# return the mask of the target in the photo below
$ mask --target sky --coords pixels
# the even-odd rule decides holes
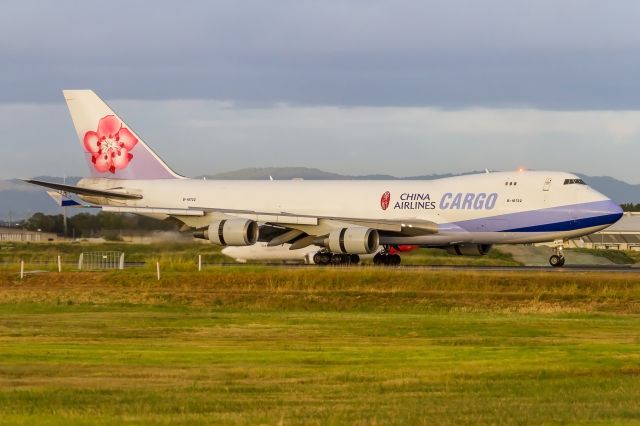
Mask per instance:
[[[190,177],[247,167],[302,166],[349,174],[387,174],[405,176],[475,170],[550,169],[612,176],[634,183],[640,183],[637,161],[640,155],[640,33],[637,29],[640,2],[628,0],[608,2],[586,0],[380,1],[375,0],[169,1],[4,1],[0,20],[0,179],[44,175],[84,175],[87,170],[60,90],[93,88],[175,170]]]

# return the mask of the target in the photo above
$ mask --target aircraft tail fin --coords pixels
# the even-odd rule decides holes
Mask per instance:
[[[98,177],[118,179],[173,179],[182,177],[171,170],[115,112],[91,90],[64,90],[63,93],[92,177]]]

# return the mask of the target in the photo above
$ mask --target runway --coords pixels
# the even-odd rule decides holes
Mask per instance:
[[[588,273],[619,273],[640,274],[640,266],[632,265],[602,265],[568,264],[559,268],[548,266],[485,266],[463,265],[413,265],[379,266],[370,264],[350,265],[322,265],[294,263],[240,263],[236,262],[208,263],[203,262],[202,267],[242,268],[259,267],[293,269],[309,268],[314,269],[361,270],[380,269],[415,271],[449,271],[502,272],[535,272],[558,273],[573,273],[577,272]],[[143,261],[124,262],[125,269],[146,267],[147,263]],[[51,264],[52,262],[30,261],[30,265],[42,266]],[[46,270],[31,271],[29,273],[40,272],[46,272]],[[76,262],[64,262],[65,266]],[[0,264],[9,263],[0,261]]]
[[[260,266],[278,268],[288,268],[292,269],[307,268],[325,268],[342,270],[343,269],[355,270],[370,269],[414,270],[435,271],[476,271],[499,272],[546,272],[551,273],[600,272],[631,273],[635,274],[640,273],[640,267],[629,265],[568,265],[558,268],[547,266],[480,266],[458,265],[409,265],[387,266],[365,265],[330,265],[324,266],[318,265],[296,264],[260,263],[237,263],[229,262],[220,264],[209,264],[205,266],[240,267],[253,267]]]

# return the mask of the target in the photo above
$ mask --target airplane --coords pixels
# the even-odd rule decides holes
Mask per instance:
[[[496,244],[512,244],[554,242],[549,262],[554,268],[565,264],[563,248],[567,239],[576,238],[602,230],[620,219],[622,211],[619,205],[590,187],[576,175],[564,172],[536,171],[491,172],[425,181],[396,180],[390,181],[312,181],[299,180],[225,181],[190,179],[176,173],[103,101],[92,90],[64,90],[64,96],[91,175],[74,186],[31,179],[24,180],[67,195],[74,194],[90,205],[108,212],[134,213],[162,219],[172,218],[181,222],[183,231],[192,231],[194,236],[222,246],[249,246],[259,241],[271,246],[286,244],[293,250],[316,245],[325,248],[332,256],[372,254],[382,245],[381,257],[388,260],[392,248],[404,245],[441,248],[458,255],[484,255]],[[194,155],[225,155],[214,150]],[[188,141],[176,141],[188,151]]]

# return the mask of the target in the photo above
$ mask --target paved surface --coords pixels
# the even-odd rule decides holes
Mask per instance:
[[[408,270],[435,270],[482,271],[515,272],[539,271],[542,272],[613,272],[636,273],[640,274],[640,267],[636,267],[631,265],[618,265],[614,264],[600,265],[566,265],[560,268],[556,268],[549,266],[489,266],[441,265],[437,266],[427,265],[410,265],[388,266],[360,265],[330,265],[326,266],[316,265],[292,264],[260,264],[224,263],[216,265],[221,266],[250,267],[261,266],[277,268],[323,268],[356,269],[385,268]],[[205,266],[215,266],[213,263]]]
[[[549,247],[541,246],[519,245],[500,245],[495,247],[501,252],[511,254],[515,260],[525,265],[532,266],[549,266],[548,260],[553,250]],[[588,266],[601,265],[617,265],[606,258],[586,253],[571,251],[566,253],[566,260],[573,265],[584,265]]]

